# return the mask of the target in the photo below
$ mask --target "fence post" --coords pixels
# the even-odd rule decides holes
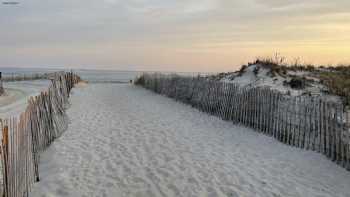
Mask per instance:
[[[310,125],[309,129],[311,133],[310,133],[311,135],[309,136],[313,139],[310,139],[311,146],[311,150],[314,151],[315,151],[315,141],[317,140],[315,140],[317,136],[315,131],[314,124],[315,126],[314,122],[315,118],[314,115],[315,111],[314,113],[315,107],[315,100],[313,97],[311,100],[311,104],[309,105],[310,109],[309,114],[309,125]]]
[[[243,107],[244,113],[244,125],[247,126],[248,126],[248,108],[249,102],[248,104],[249,100],[248,90],[249,89],[245,88],[244,95],[244,109]]]
[[[341,164],[342,158],[342,137],[341,139],[342,133],[342,126],[343,122],[342,115],[343,111],[342,106],[341,104],[337,104],[336,117],[336,129],[335,127],[336,135],[336,160],[338,164]]]
[[[344,166],[344,157],[345,159],[344,152],[344,120],[343,116],[344,111],[343,104],[339,104],[339,118],[340,124],[338,124],[338,139],[339,147],[338,160],[340,165]]]
[[[233,123],[237,123],[238,121],[238,106],[237,108],[238,104],[238,87],[235,85],[233,85],[233,92],[234,90],[232,97],[233,102],[232,113],[232,121]]]
[[[288,97],[287,104],[287,117],[286,115],[287,127],[286,131],[287,139],[286,144],[289,145],[291,145],[292,136],[291,123],[291,113],[292,107],[291,103],[292,99],[291,97]]]
[[[289,97],[288,100],[288,107],[289,105],[288,114],[288,120],[287,118],[288,122],[288,145],[293,146],[293,136],[294,138],[293,133],[294,135],[292,127],[293,113],[293,103],[294,99],[293,97]]]
[[[272,117],[273,122],[272,125],[272,129],[273,133],[272,135],[275,139],[277,135],[276,136],[277,131],[275,130],[277,130],[276,126],[276,122],[277,108],[277,104],[276,99],[277,101],[277,95],[274,91],[272,95],[273,97],[272,96],[273,100],[273,106],[272,110],[273,110],[271,115]]]
[[[330,140],[331,142],[330,135],[330,127],[329,123],[330,115],[329,104],[327,103],[325,103],[325,119],[326,135],[326,147],[327,157],[330,158],[331,156],[331,145]]]
[[[345,117],[346,115],[345,120],[346,118],[345,123],[345,127],[346,143],[345,141],[346,145],[345,149],[346,155],[346,169],[350,171],[350,107],[347,107],[346,111],[345,109]]]
[[[263,101],[264,105],[263,103],[264,112],[263,110],[264,114],[264,129],[263,133],[266,134],[267,134],[268,130],[268,117],[269,119],[267,112],[268,114],[268,97],[267,90],[265,87],[263,90]]]
[[[330,124],[331,128],[330,132],[331,136],[331,156],[332,161],[336,161],[336,122],[337,120],[336,107],[333,103],[332,105],[331,114]]]
[[[261,108],[260,114],[261,112],[261,132],[264,133],[265,133],[266,129],[266,116],[265,112],[266,112],[265,93],[265,89],[262,88],[260,92],[261,94],[260,101],[261,99],[261,106],[260,110]]]
[[[9,143],[8,134],[8,127],[7,125],[3,126],[2,124],[2,138],[3,136],[2,143],[2,152],[3,160],[2,158],[3,164],[3,195],[4,197],[8,197],[8,141]]]
[[[322,114],[322,103],[321,99],[318,99],[317,104],[317,108],[316,110],[318,111],[317,116],[317,124],[319,137],[318,141],[319,140],[318,148],[318,152],[320,153],[324,152],[322,151],[323,149],[323,131]]]
[[[255,88],[252,90],[254,91],[253,96],[253,128],[256,129],[257,129],[257,107],[258,107],[257,103],[258,99],[257,94],[257,89]]]
[[[269,100],[269,109],[268,113],[269,123],[269,130],[268,132],[269,136],[273,136],[273,108],[274,96],[272,91],[270,90],[268,90]]]
[[[259,102],[258,111],[259,116],[258,114],[259,121],[258,119],[259,124],[258,122],[259,127],[258,131],[260,132],[264,132],[264,126],[263,122],[264,118],[264,104],[263,100],[264,96],[263,93],[263,89],[261,88],[259,88],[258,91]]]
[[[310,120],[309,122],[310,116],[309,117],[310,111],[310,99],[309,96],[307,100],[305,100],[305,105],[304,103],[305,108],[304,115],[304,123],[305,125],[304,129],[305,135],[304,148],[307,150],[309,150],[310,146],[310,137],[311,133],[310,126]]]
[[[292,107],[293,105],[292,109],[293,107],[292,114],[292,134],[293,132],[292,141],[292,145],[295,146],[296,146],[296,133],[297,129],[296,129],[297,113],[297,98],[295,97],[293,97],[292,103],[293,101]]]
[[[277,93],[277,109],[276,124],[276,139],[280,141],[281,137],[281,97],[280,93]]]

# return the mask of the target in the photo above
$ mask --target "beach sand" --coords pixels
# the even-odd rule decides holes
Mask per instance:
[[[3,83],[5,90],[5,94],[0,97],[0,118],[6,118],[18,116],[20,113],[24,112],[27,106],[27,102],[30,96],[35,96],[40,94],[40,92],[45,90],[49,87],[50,81],[46,80],[38,80],[34,81],[27,81],[9,82]]]
[[[210,196],[275,197],[279,196],[288,197],[306,196],[311,197],[350,197],[350,173],[318,153],[299,149],[282,144],[274,139],[244,127],[227,122],[201,112],[188,106],[129,84],[90,84],[84,87],[75,88],[70,99],[72,104],[67,112],[70,119],[69,129],[42,154],[40,168],[41,182],[36,184],[31,194],[32,197],[72,196],[77,197],[130,196],[151,197],[164,196],[185,197]]]

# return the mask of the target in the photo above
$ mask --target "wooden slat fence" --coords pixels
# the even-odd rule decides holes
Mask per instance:
[[[6,119],[1,121],[2,136],[1,151],[3,181],[3,197],[19,197],[28,196],[32,185],[39,180],[39,173],[38,168],[40,153],[46,149],[54,140],[61,135],[68,125],[65,109],[67,108],[69,94],[74,85],[80,81],[80,77],[71,72],[60,72],[52,75],[51,80],[51,84],[46,91],[37,96],[30,98],[26,110],[19,117]]]
[[[173,75],[156,74],[142,74],[134,83],[150,90],[190,105],[204,112],[220,117],[224,119],[250,127],[257,131],[273,137],[285,144],[322,153],[333,161],[350,171],[350,119],[349,110],[346,110],[342,103],[326,101],[320,97],[302,96],[295,97],[286,95],[268,88],[262,88],[242,87],[236,84],[209,80],[202,77],[188,77]]]
[[[4,82],[22,81],[39,80],[48,79],[54,79],[57,72],[53,72],[49,73],[3,73],[2,76],[1,80]],[[73,73],[71,72],[66,72],[69,73]]]
[[[37,80],[44,79],[48,79],[50,74],[48,73],[25,73],[21,74],[17,73],[14,73],[10,74],[4,74],[2,77],[2,81],[6,82],[19,81]]]

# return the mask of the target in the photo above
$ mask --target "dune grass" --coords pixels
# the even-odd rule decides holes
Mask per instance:
[[[281,76],[285,76],[288,71],[305,71],[310,72],[310,75],[319,79],[320,79],[320,83],[327,87],[330,94],[337,95],[341,97],[345,105],[350,106],[350,65],[326,66],[321,66],[323,65],[318,66],[307,64],[303,65],[298,63],[290,64],[285,63],[284,58],[280,58],[258,58],[253,62],[248,65],[260,65],[269,68],[272,75],[274,76],[277,74]],[[247,67],[242,66],[243,69]]]

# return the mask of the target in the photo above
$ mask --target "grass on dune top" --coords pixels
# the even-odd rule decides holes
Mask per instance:
[[[270,69],[272,74],[275,75],[277,74],[282,76],[286,75],[288,71],[305,71],[310,72],[311,75],[319,79],[321,84],[325,85],[328,89],[330,94],[338,95],[338,96],[342,97],[344,103],[348,106],[350,106],[350,65],[328,66],[321,66],[297,64],[287,65],[289,64],[283,64],[281,60],[277,61],[270,58],[264,59],[258,59],[254,62],[248,65],[261,65]],[[242,72],[244,65],[239,72]]]

